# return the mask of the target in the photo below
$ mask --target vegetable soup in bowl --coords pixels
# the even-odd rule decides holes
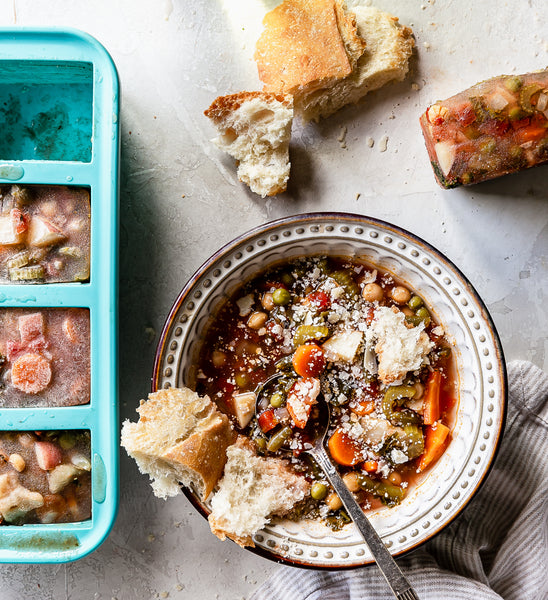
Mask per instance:
[[[260,455],[284,458],[294,471],[308,479],[310,493],[283,518],[275,518],[254,536],[255,551],[290,564],[320,568],[348,568],[373,563],[372,555],[315,463],[303,453],[312,441],[320,393],[330,405],[332,417],[326,444],[334,463],[393,555],[415,548],[450,522],[470,500],[492,464],[505,417],[506,379],[501,346],[491,320],[480,298],[457,268],[439,252],[409,232],[372,218],[350,214],[312,213],[271,222],[236,239],[210,258],[184,287],[168,316],[156,355],[153,389],[187,386],[209,396],[232,420],[235,430],[251,439]],[[205,516],[210,510],[191,490],[185,493]]]

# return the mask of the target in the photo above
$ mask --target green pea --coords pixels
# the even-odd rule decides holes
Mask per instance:
[[[516,92],[520,89],[523,84],[522,80],[519,77],[515,76],[511,76],[507,78],[506,78],[504,82],[505,87],[510,91],[515,93]]]
[[[235,375],[235,381],[237,386],[242,389],[247,387],[250,381],[249,376],[246,372],[240,372]]]
[[[429,311],[424,307],[420,307],[416,312],[416,316],[420,318],[423,323],[427,326],[430,324],[431,319]]]
[[[66,450],[74,447],[76,443],[76,439],[74,435],[70,433],[63,433],[59,438],[59,443],[62,448]]]
[[[291,298],[290,292],[284,288],[277,288],[273,293],[273,301],[275,305],[282,306],[286,305],[290,302]]]
[[[294,281],[295,281],[291,274],[287,273],[285,273],[281,276],[281,280],[285,285],[289,287],[293,285]]]
[[[310,489],[310,496],[315,500],[322,500],[326,498],[328,492],[328,488],[326,484],[321,482],[317,481],[313,483]]]
[[[423,301],[419,296],[415,295],[410,298],[410,299],[408,303],[409,308],[413,310],[417,310],[419,308],[423,305]]]
[[[517,120],[522,118],[523,116],[523,112],[521,108],[517,106],[513,107],[509,111],[508,115],[511,120]]]
[[[280,408],[284,403],[284,397],[281,393],[277,392],[276,392],[271,396],[270,401],[270,405],[274,408]]]

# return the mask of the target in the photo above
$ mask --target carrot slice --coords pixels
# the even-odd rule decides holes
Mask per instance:
[[[39,354],[31,353],[26,353],[21,356],[13,363],[11,371],[11,381],[14,387],[26,393],[33,394],[39,393],[47,387],[51,379],[52,374],[49,361]]]
[[[316,344],[311,343],[309,344],[304,344],[298,347],[293,354],[292,361],[295,372],[302,377],[316,377],[320,375],[325,366],[325,359],[323,349]]]
[[[440,417],[440,397],[442,376],[440,371],[432,371],[427,382],[425,394],[423,402],[423,420],[425,425],[433,425]]]
[[[351,403],[349,407],[352,412],[359,416],[364,416],[371,413],[375,410],[375,402],[372,400],[361,400],[355,403]]]
[[[345,466],[353,466],[359,463],[363,458],[360,444],[349,436],[342,430],[339,428],[329,437],[328,446],[332,459],[339,464]]]
[[[446,444],[449,440],[450,429],[441,422],[437,422],[432,425],[427,426],[425,429],[425,449],[422,455],[420,456],[417,471],[421,472],[438,459],[445,449]]]
[[[378,468],[378,462],[374,460],[368,460],[364,462],[363,467],[363,468],[366,472],[371,473],[377,472]]]

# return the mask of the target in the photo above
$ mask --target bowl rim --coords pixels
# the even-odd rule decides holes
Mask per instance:
[[[502,344],[494,322],[484,302],[468,278],[455,263],[434,246],[417,235],[397,225],[377,218],[356,213],[344,212],[319,211],[303,213],[279,218],[262,224],[244,232],[225,244],[198,267],[185,284],[172,306],[164,323],[156,350],[151,381],[151,392],[157,391],[160,378],[161,360],[164,354],[166,340],[174,319],[185,300],[201,276],[216,262],[250,239],[282,226],[323,220],[358,221],[396,232],[426,248],[435,255],[438,260],[448,266],[459,275],[463,284],[482,310],[482,315],[492,334],[497,356],[496,362],[500,370],[497,374],[500,378],[501,398],[501,416],[495,444],[488,464],[474,488],[455,513],[427,536],[404,550],[390,553],[395,557],[401,557],[415,550],[420,546],[430,541],[453,522],[473,499],[489,475],[497,458],[506,424],[508,399],[508,380],[506,364]],[[258,546],[245,548],[251,552],[277,563],[301,568],[330,571],[355,569],[375,565],[374,561],[331,564],[313,564],[297,558],[275,553],[271,550]],[[197,511],[207,520],[208,515],[191,490],[181,485],[182,491]]]

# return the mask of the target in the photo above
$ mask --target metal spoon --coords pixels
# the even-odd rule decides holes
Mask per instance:
[[[395,596],[399,600],[420,600],[409,582],[405,577],[353,495],[349,490],[338,473],[325,448],[325,440],[330,421],[330,406],[320,394],[318,401],[320,411],[318,423],[325,426],[316,438],[312,449],[305,450],[316,462],[321,468],[340,499],[349,515],[352,519],[370,550],[377,564]]]
[[[316,434],[313,447],[304,451],[312,456],[325,475],[339,497],[349,515],[352,519],[370,550],[377,564],[396,598],[400,600],[419,600],[418,596],[399,568],[378,534],[367,518],[362,509],[338,473],[325,448],[325,440],[329,427],[331,416],[330,407],[321,394],[318,398],[319,415],[317,421]],[[261,395],[270,383],[281,377],[283,373],[277,373],[266,380],[256,388],[256,414]]]

